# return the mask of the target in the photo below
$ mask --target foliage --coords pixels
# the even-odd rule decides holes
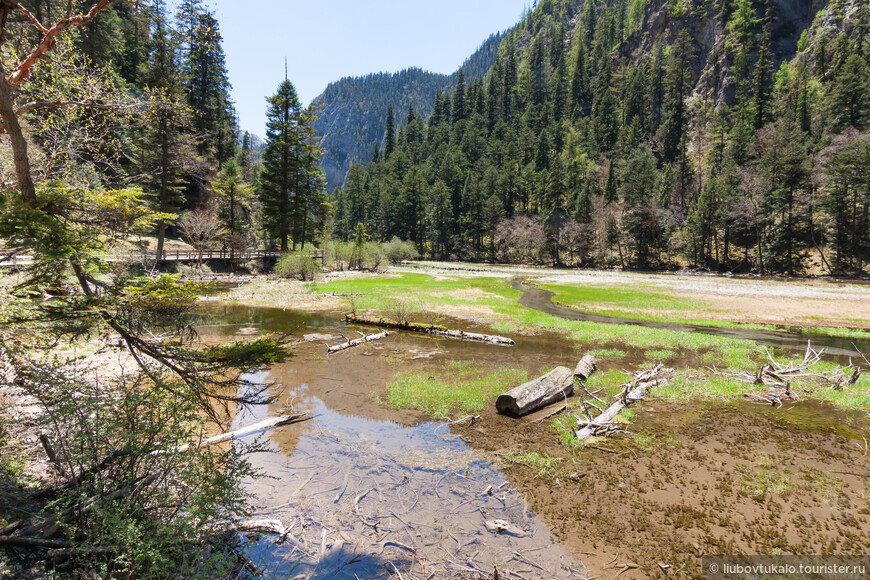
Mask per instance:
[[[178,396],[141,375],[103,382],[87,377],[94,371],[80,365],[30,359],[29,370],[21,387],[45,409],[40,424],[56,454],[57,469],[65,474],[83,473],[74,487],[51,495],[41,512],[59,519],[61,533],[70,538],[81,538],[79,556],[74,556],[72,564],[75,568],[96,566],[104,575],[115,576],[127,574],[138,577],[188,577],[200,574],[198,551],[213,541],[212,530],[229,519],[248,515],[247,497],[239,482],[254,473],[239,448],[227,451],[193,446],[181,451],[177,446],[202,439],[205,429],[202,412],[184,396]],[[89,554],[89,550],[107,550],[111,557],[102,561]],[[232,561],[226,558],[217,564],[229,567]],[[156,381],[173,379],[161,376]]]
[[[303,281],[310,281],[314,280],[315,276],[322,271],[320,263],[309,255],[305,254],[284,254],[278,261],[274,269],[274,273],[282,277],[289,278],[297,278]]]
[[[391,241],[384,244],[383,251],[387,259],[394,265],[406,261],[418,258],[419,254],[412,243],[406,241],[402,241],[395,236]]]
[[[844,33],[849,26],[861,27],[862,14],[845,12],[833,30],[823,17],[804,30],[803,55],[791,55],[785,27],[767,25],[773,16],[748,0],[721,4],[668,2],[674,21],[664,30],[652,30],[645,1],[585,3],[579,14],[570,1],[541,3],[505,36],[487,79],[458,82],[452,94],[438,93],[428,123],[412,108],[404,120],[394,109],[392,133],[367,166],[353,164],[345,186],[334,193],[336,237],[349,241],[360,222],[372,240],[404,239],[413,243],[420,254],[437,258],[667,269],[688,266],[720,270],[797,273],[824,270],[838,272],[826,253],[846,249],[823,230],[833,220],[842,222],[844,204],[827,202],[835,191],[814,184],[831,180],[833,170],[817,152],[840,136],[865,143],[870,101],[864,36]],[[710,20],[724,21],[726,33],[711,43],[698,44],[695,27]],[[847,250],[851,272],[864,271],[870,258],[862,241]],[[860,199],[848,215],[865,215],[866,204]],[[646,28],[630,33],[639,22]],[[784,62],[774,75],[774,63]]]

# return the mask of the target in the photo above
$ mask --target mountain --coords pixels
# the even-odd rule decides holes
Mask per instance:
[[[432,111],[437,90],[452,91],[456,84],[459,71],[449,75],[433,73],[412,67],[397,73],[376,73],[361,77],[347,77],[331,84],[311,103],[319,108],[315,129],[322,137],[321,146],[325,152],[322,164],[330,191],[342,184],[352,161],[368,163],[375,149],[380,146],[384,137],[387,108],[392,103],[398,120],[405,120],[409,105],[413,105],[415,113],[427,118]],[[467,80],[482,78],[495,61],[503,33],[491,35],[461,67]]]
[[[693,267],[714,270],[862,275],[870,262],[870,5],[866,0],[540,0],[502,40],[495,63],[485,77],[441,96],[428,122],[416,114],[376,162],[350,170],[346,186],[335,194],[337,236],[350,237],[360,222],[374,239],[411,239],[421,253],[438,257],[549,262],[640,269]]]

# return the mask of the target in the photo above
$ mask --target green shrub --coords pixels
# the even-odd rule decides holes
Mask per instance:
[[[289,254],[281,257],[278,261],[273,272],[279,276],[286,278],[297,278],[304,281],[310,281],[314,279],[315,275],[322,271],[321,265],[313,258],[309,255],[293,255]]]
[[[383,244],[383,252],[392,265],[398,264],[404,261],[413,260],[419,258],[419,254],[413,243],[409,241],[403,241],[394,236],[390,242]]]

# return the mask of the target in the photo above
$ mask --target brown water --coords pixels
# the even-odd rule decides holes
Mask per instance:
[[[271,577],[388,578],[397,571],[405,578],[491,577],[496,568],[502,578],[586,578],[585,567],[554,540],[548,527],[532,510],[507,476],[453,433],[447,424],[429,422],[415,412],[397,412],[377,403],[370,394],[383,395],[386,383],[399,371],[437,366],[454,359],[504,363],[535,369],[547,361],[530,340],[518,349],[401,333],[382,341],[326,357],[326,344],[342,342],[338,335],[355,332],[333,317],[270,309],[258,309],[230,306],[209,306],[197,329],[207,341],[291,331],[303,341],[295,347],[292,361],[249,379],[275,383],[276,404],[237,417],[235,428],[293,409],[310,412],[314,420],[273,430],[265,436],[267,452],[254,455],[251,462],[268,477],[247,483],[258,504],[257,517],[275,518],[292,527],[293,540],[277,546],[268,538],[250,542],[249,555]],[[485,523],[489,520],[504,520],[521,531],[518,535],[488,532]],[[565,342],[545,357],[561,356],[565,363],[574,357],[572,347]]]
[[[501,416],[489,405],[474,424],[435,423],[416,412],[394,410],[376,401],[397,371],[440,369],[449,360],[473,360],[480,364],[536,371],[577,362],[578,347],[556,335],[516,336],[516,347],[503,347],[397,332],[383,340],[327,357],[325,348],[356,332],[331,315],[210,304],[198,327],[205,340],[217,341],[275,333],[291,333],[299,340],[292,360],[252,379],[275,382],[276,404],[235,418],[239,427],[291,409],[309,411],[315,419],[274,430],[263,436],[268,450],[251,459],[268,477],[247,483],[258,507],[256,516],[276,518],[292,528],[293,538],[278,546],[268,537],[249,539],[249,554],[271,578],[490,578],[496,568],[500,578],[601,578],[698,577],[698,556],[717,553],[861,553],[870,542],[870,462],[861,436],[870,431],[867,415],[807,404],[777,409],[747,404],[678,406],[651,400],[637,408],[638,417],[631,429],[642,437],[609,439],[572,455],[561,446],[550,421],[534,422],[537,416],[516,420]],[[508,453],[544,452],[559,461],[555,470],[543,475],[529,466],[507,464]],[[503,519],[520,530],[520,536],[488,532],[485,521]],[[601,370],[633,368],[637,352],[620,359],[602,361]],[[447,324],[469,330],[486,330],[453,319]]]

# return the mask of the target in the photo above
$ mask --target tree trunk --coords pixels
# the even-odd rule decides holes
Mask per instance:
[[[13,159],[18,186],[22,200],[31,209],[36,203],[36,195],[35,186],[32,179],[26,141],[15,111],[12,89],[7,81],[5,69],[0,64],[0,114],[5,131],[8,135],[13,153]]]
[[[515,345],[513,340],[505,337],[475,333],[471,333],[459,330],[454,330],[428,325],[416,323],[403,323],[388,321],[382,318],[378,319],[362,318],[352,314],[346,314],[346,322],[350,323],[368,325],[422,333],[439,336],[477,341],[503,345]]]
[[[597,359],[592,355],[585,355],[578,363],[575,368],[573,375],[576,378],[582,381],[586,381],[597,369]]]
[[[345,343],[334,346],[327,345],[327,352],[330,354],[341,351],[376,340],[378,340],[386,337],[389,333],[385,331],[378,334],[364,335],[360,338],[353,340],[347,340]]]
[[[571,396],[574,390],[573,375],[572,371],[566,367],[558,367],[548,374],[520,386],[498,397],[496,404],[497,411],[502,414],[517,418],[521,417],[545,406]]]
[[[593,420],[589,422],[581,422],[584,426],[576,432],[577,439],[583,441],[591,437],[602,427],[613,421],[622,409],[637,401],[643,400],[650,390],[660,384],[668,383],[673,372],[671,369],[664,369],[658,368],[641,374],[635,387]]]

